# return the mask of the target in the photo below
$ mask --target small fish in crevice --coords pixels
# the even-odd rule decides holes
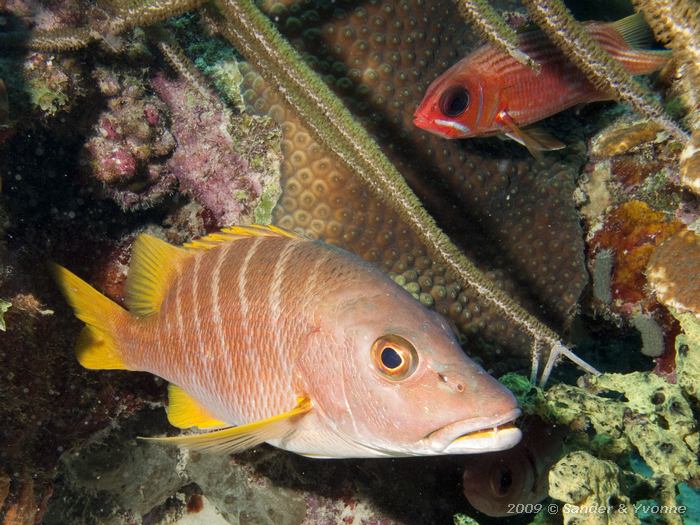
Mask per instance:
[[[520,49],[540,66],[539,73],[487,43],[455,64],[432,83],[414,114],[414,125],[448,139],[504,135],[527,147],[536,158],[541,158],[540,152],[565,148],[565,144],[538,127],[525,127],[574,106],[596,101],[613,100],[614,96],[598,89],[588,81],[584,74],[551,42],[541,30],[531,27],[518,33]],[[640,15],[636,14],[613,23],[587,22],[585,26],[596,42],[631,73],[637,75],[649,74],[663,67],[670,59],[671,51],[643,49],[653,42],[652,33]]]
[[[534,416],[526,416],[521,424],[523,439],[514,447],[507,451],[485,454],[468,458],[463,475],[463,491],[470,504],[480,512],[493,517],[506,517],[532,511],[534,505],[548,496],[548,474],[551,467],[562,455],[564,439],[568,430],[566,426],[553,426]]]
[[[305,456],[333,458],[462,454],[508,449],[520,440],[520,431],[511,424],[521,413],[512,394],[465,355],[443,317],[425,308],[379,270],[347,251],[273,227],[231,227],[178,248],[149,235],[141,235],[135,242],[127,284],[127,312],[63,267],[54,266],[56,278],[79,319],[86,323],[76,345],[78,360],[87,368],[147,371],[170,381],[168,420],[178,428],[217,429],[212,431],[154,440],[202,450],[237,452],[264,442]]]

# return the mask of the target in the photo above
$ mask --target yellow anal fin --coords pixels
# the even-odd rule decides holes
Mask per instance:
[[[281,439],[288,435],[294,428],[293,418],[308,412],[312,409],[312,401],[306,397],[298,398],[297,406],[289,411],[263,420],[243,425],[200,434],[195,434],[172,437],[148,438],[139,438],[151,442],[177,445],[194,450],[225,454],[238,453],[270,440]]]
[[[126,303],[130,311],[140,317],[146,316],[158,311],[166,294],[179,263],[192,256],[189,252],[150,235],[142,234],[136,240],[133,246],[130,267],[126,285]]]
[[[119,331],[129,319],[129,313],[68,270],[58,265],[52,264],[51,270],[55,279],[69,304],[73,309],[76,317],[87,324],[79,336],[76,345],[76,355],[82,366],[91,369],[128,369],[121,354],[117,340]]]
[[[169,406],[168,404],[167,415],[170,424],[181,429],[193,427],[203,428],[201,429],[227,427],[229,424],[216,419],[207,412],[203,407],[181,388],[171,383],[168,388]]]
[[[293,232],[288,231],[273,225],[251,225],[249,226],[235,226],[223,229],[219,231],[185,244],[184,247],[189,249],[204,250],[215,248],[218,246],[241,239],[253,237],[284,237],[296,239],[303,239],[303,237]]]

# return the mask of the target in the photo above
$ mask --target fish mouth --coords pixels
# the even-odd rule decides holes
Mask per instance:
[[[498,417],[479,417],[462,420],[452,423],[433,432],[426,438],[427,443],[434,452],[440,454],[463,454],[485,452],[492,452],[509,449],[518,443],[522,437],[522,433],[513,423],[521,414],[520,409],[516,408]]]
[[[446,120],[429,118],[418,112],[415,112],[413,119],[413,124],[417,127],[447,139],[463,138],[470,134],[470,129],[466,126],[457,122]]]
[[[423,129],[427,129],[432,125],[432,120],[416,112],[413,117],[413,124],[417,127]]]

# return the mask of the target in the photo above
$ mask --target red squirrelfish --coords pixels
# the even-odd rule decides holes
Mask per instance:
[[[520,413],[513,395],[464,354],[443,318],[423,307],[383,273],[352,254],[321,242],[305,239],[275,227],[233,227],[178,248],[146,234],[135,241],[127,283],[127,312],[63,267],[55,266],[56,278],[79,319],[86,323],[75,348],[80,363],[87,368],[147,371],[170,381],[168,420],[178,428],[216,429],[211,431],[155,440],[205,450],[236,452],[264,442],[307,456],[335,458],[458,454],[508,449],[518,442],[521,432],[511,424]]]
[[[484,45],[451,67],[431,84],[414,115],[414,124],[418,127],[449,139],[503,134],[526,146],[532,152],[564,148],[564,144],[539,129],[522,129],[526,126],[576,105],[595,101],[612,100],[614,96],[599,90],[587,80],[583,73],[537,28],[519,32],[519,49],[540,65],[539,73],[490,45]],[[652,73],[664,65],[670,57],[670,50],[646,50],[637,48],[651,43],[651,33],[640,15],[633,15],[614,23],[589,22],[584,25],[597,43],[632,74],[637,75]]]

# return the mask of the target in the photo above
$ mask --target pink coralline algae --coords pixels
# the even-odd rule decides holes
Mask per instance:
[[[178,180],[180,189],[213,214],[216,225],[222,226],[251,220],[254,207],[262,195],[266,184],[264,174],[252,168],[245,153],[232,135],[231,126],[244,123],[232,119],[230,112],[213,96],[197,91],[184,79],[170,79],[158,73],[151,81],[153,88],[169,108],[172,121],[172,130],[177,142],[177,148],[167,163],[167,168]]]
[[[81,162],[87,175],[101,183],[102,192],[124,209],[147,208],[162,198],[174,185],[175,179],[166,166],[167,157],[175,150],[176,143],[167,126],[167,108],[161,100],[146,91],[141,81],[128,73],[118,73],[99,68],[95,73],[98,89],[107,99],[107,107],[99,115],[93,127],[93,135],[83,147]]]

